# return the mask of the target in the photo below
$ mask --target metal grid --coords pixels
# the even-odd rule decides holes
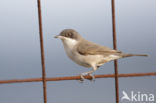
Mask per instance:
[[[44,48],[43,35],[42,26],[42,22],[41,5],[41,1],[39,0],[37,0],[38,6],[38,14],[39,26],[40,42],[41,56],[42,72],[42,78],[35,78],[23,79],[7,80],[0,80],[0,84],[12,83],[16,83],[31,82],[43,82],[43,93],[44,103],[47,103],[47,89],[46,82],[49,81],[54,81],[71,80],[79,80],[81,79],[80,76],[74,76],[62,77],[58,77],[46,78],[45,63]],[[146,73],[136,73],[122,74],[118,74],[118,63],[116,59],[114,62],[114,74],[99,75],[95,75],[95,78],[115,78],[115,91],[116,99],[116,103],[119,103],[119,87],[118,78],[123,77],[132,77],[149,76],[156,76],[156,72]],[[117,49],[117,45],[116,32],[115,15],[115,0],[111,0],[112,12],[112,28],[113,36],[112,34],[113,38],[113,48],[116,49]],[[93,77],[87,76],[85,76],[86,79],[90,79]]]

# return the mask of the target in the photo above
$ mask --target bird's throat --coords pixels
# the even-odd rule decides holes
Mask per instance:
[[[76,44],[78,43],[78,41],[73,39],[67,38],[63,40],[62,40],[64,47],[69,49],[73,49]]]

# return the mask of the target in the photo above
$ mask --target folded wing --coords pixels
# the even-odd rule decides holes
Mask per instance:
[[[90,42],[86,40],[85,42],[81,42],[77,48],[78,53],[82,55],[100,55],[98,54],[105,55],[119,54],[122,52],[115,50],[114,50],[110,48],[95,44],[95,43]]]

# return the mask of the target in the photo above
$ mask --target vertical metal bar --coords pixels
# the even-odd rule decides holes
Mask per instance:
[[[41,56],[42,70],[42,77],[43,87],[43,91],[44,103],[47,103],[47,97],[46,84],[46,77],[45,64],[44,48],[43,39],[42,23],[42,19],[41,8],[41,4],[40,0],[38,0],[38,11],[39,25],[40,41]]]
[[[113,37],[113,48],[116,49],[117,49],[117,45],[116,32],[116,26],[115,21],[116,23],[115,18],[115,0],[112,0],[112,23]],[[119,103],[119,89],[118,76],[118,63],[116,59],[114,62],[115,76],[115,83],[116,97],[116,103]]]

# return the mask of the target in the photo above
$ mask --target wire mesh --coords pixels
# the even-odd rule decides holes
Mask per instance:
[[[37,0],[38,6],[37,4],[38,8],[38,12],[39,28],[40,40],[41,56],[42,73],[42,78],[34,78],[22,79],[6,80],[0,80],[0,84],[12,83],[16,83],[31,82],[43,82],[43,93],[44,103],[47,103],[47,89],[46,82],[49,81],[55,81],[72,80],[79,80],[82,78],[79,76],[72,76],[62,77],[58,77],[46,78],[45,63],[44,48],[43,35],[42,26],[42,22],[41,5],[41,1],[39,0]],[[114,69],[115,73],[113,74],[109,74],[95,75],[95,78],[115,78],[115,87],[116,103],[119,103],[119,87],[118,78],[127,77],[133,77],[150,76],[156,76],[156,72],[146,73],[139,73],[123,74],[118,74],[118,64],[116,59],[114,62]],[[115,0],[112,0],[112,6],[111,4],[112,8],[112,24],[113,40],[113,48],[116,49],[117,49],[116,29],[115,20]],[[92,79],[92,77],[88,76],[83,76],[87,79]]]

